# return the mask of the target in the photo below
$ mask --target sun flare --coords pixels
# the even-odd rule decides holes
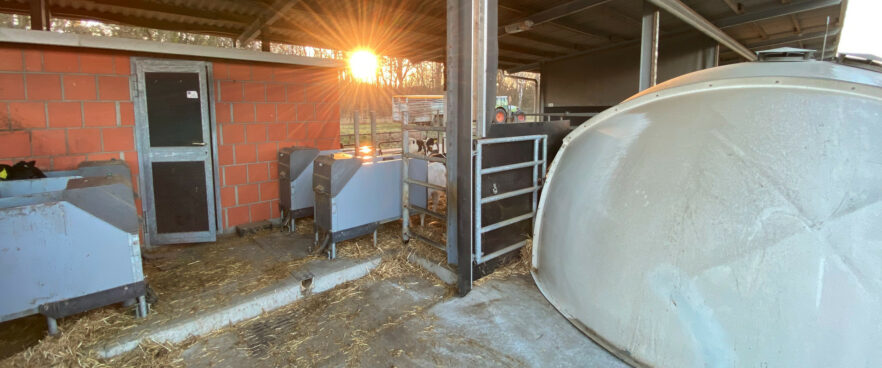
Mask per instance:
[[[349,69],[354,79],[360,82],[367,83],[372,83],[376,81],[376,76],[379,65],[378,57],[370,50],[366,49],[357,49],[351,53],[349,60]]]

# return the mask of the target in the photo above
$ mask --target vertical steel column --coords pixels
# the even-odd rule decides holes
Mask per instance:
[[[471,260],[472,244],[471,202],[472,188],[472,60],[472,0],[447,0],[447,88],[446,125],[449,149],[447,156],[448,173],[447,178],[448,233],[447,242],[448,263],[456,263],[458,267],[458,280],[457,285],[459,295],[465,295],[471,290],[472,276],[472,264]]]
[[[51,15],[48,7],[49,5],[49,0],[30,0],[30,14],[31,30],[42,30],[49,31],[51,23]]]
[[[472,0],[473,14],[472,18],[473,28],[471,37],[473,50],[472,79],[474,86],[473,103],[474,119],[476,123],[476,138],[480,139],[486,137],[487,127],[495,113],[495,101],[498,65],[498,23],[497,18],[498,0]]]
[[[354,136],[354,141],[355,149],[354,156],[359,158],[360,154],[359,150],[360,144],[360,139],[359,134],[360,136],[359,125],[359,115],[358,111],[354,111],[353,114]]]
[[[409,178],[409,174],[408,170],[409,166],[409,159],[407,156],[409,152],[409,136],[407,128],[409,117],[408,111],[404,111],[402,114],[402,153],[401,157],[402,161],[402,196],[401,200],[402,208],[402,240],[406,242],[410,240],[409,223],[410,225],[409,202],[409,189],[410,184],[406,182]]]
[[[712,46],[705,48],[702,53],[702,59],[703,57],[701,68],[705,69],[715,67],[719,65],[719,44],[717,43]]]
[[[639,81],[639,91],[644,90],[656,84],[657,78],[658,48],[659,26],[659,9],[647,1],[643,2],[643,14],[642,18]]]

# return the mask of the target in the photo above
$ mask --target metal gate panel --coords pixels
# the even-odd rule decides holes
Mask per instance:
[[[538,194],[542,187],[542,179],[546,171],[547,161],[547,135],[529,135],[522,136],[480,139],[476,140],[475,155],[475,173],[474,222],[475,242],[473,258],[476,264],[481,264],[522,247],[526,244],[526,239],[496,247],[494,251],[485,254],[485,245],[482,241],[482,236],[486,233],[508,227],[515,224],[534,219],[538,202]],[[532,159],[513,163],[485,168],[483,158],[485,146],[517,143],[519,142],[532,142]],[[484,205],[495,203],[529,195],[530,203],[529,212],[502,218],[491,224],[485,225],[482,216]],[[504,188],[501,194],[494,185],[491,190],[492,195],[485,195],[482,180],[485,175],[504,173],[531,168],[531,182],[529,186],[525,187]]]

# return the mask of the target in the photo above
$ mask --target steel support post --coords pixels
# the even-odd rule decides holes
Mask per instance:
[[[30,14],[31,30],[41,30],[50,31],[51,17],[49,9],[49,0],[30,0]]]
[[[718,43],[712,46],[704,49],[703,54],[703,64],[704,62],[703,68],[710,68],[715,67],[719,65],[719,54],[720,48]]]
[[[642,26],[641,31],[640,66],[639,75],[639,92],[655,85],[657,81],[658,47],[659,35],[659,18],[660,14],[658,8],[647,1],[644,1],[643,6]]]
[[[448,263],[458,265],[458,280],[457,284],[459,295],[465,295],[470,291],[472,278],[471,258],[472,226],[471,210],[472,118],[471,82],[472,56],[472,0],[447,0],[447,58],[446,69],[447,75],[446,122],[448,150],[447,157],[447,200],[447,245]]]
[[[472,20],[473,28],[471,34],[473,52],[472,57],[473,103],[474,119],[476,123],[476,138],[486,138],[487,126],[491,121],[495,111],[496,90],[498,66],[498,0],[472,0]]]

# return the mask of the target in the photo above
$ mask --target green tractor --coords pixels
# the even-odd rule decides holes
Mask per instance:
[[[509,104],[509,96],[496,96],[495,116],[494,118],[496,123],[515,122],[526,122],[526,114],[517,106]]]

